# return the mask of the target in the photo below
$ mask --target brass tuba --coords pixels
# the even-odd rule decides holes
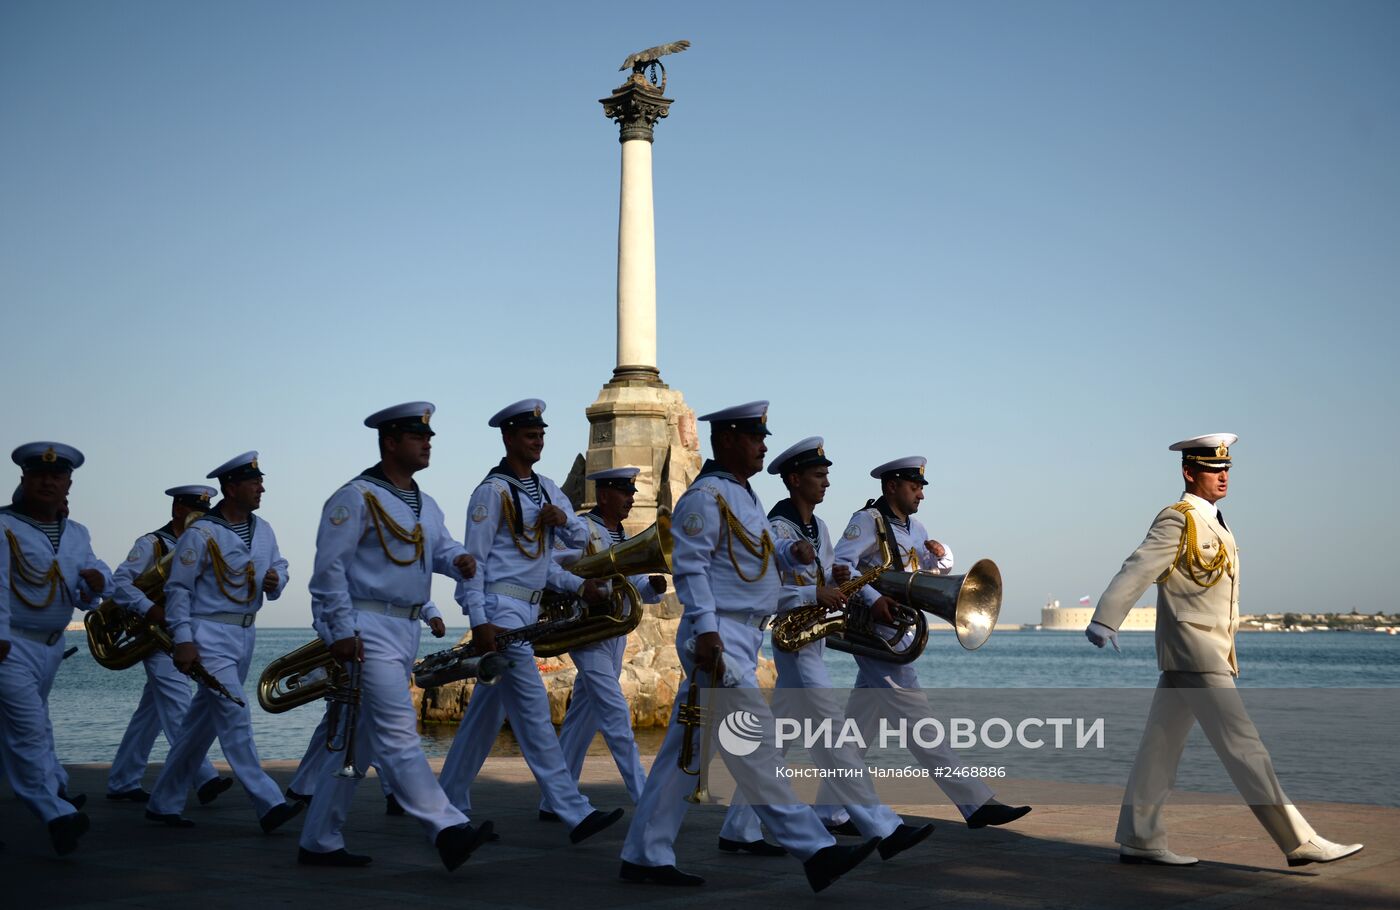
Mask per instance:
[[[98,664],[110,670],[121,670],[129,668],[157,651],[160,647],[159,640],[148,631],[150,624],[142,617],[118,605],[110,597],[103,600],[100,605],[85,614],[83,622],[90,651]],[[174,555],[174,548],[130,583],[156,605],[164,605],[164,587]]]
[[[656,523],[641,533],[598,553],[582,557],[565,568],[583,579],[611,579],[611,593],[607,606],[589,607],[575,594],[546,593],[541,603],[541,614],[552,616],[576,614],[577,619],[569,623],[562,623],[533,640],[536,657],[553,657],[577,647],[629,634],[640,623],[644,608],[640,594],[627,576],[642,574],[671,574],[672,539],[669,513],[663,511],[658,514]]]
[[[313,701],[329,697],[337,689],[342,689],[346,686],[348,674],[332,655],[329,648],[321,639],[317,638],[271,661],[260,675],[258,686],[258,702],[267,713],[282,713]]]
[[[974,563],[965,575],[940,575],[924,572],[884,571],[871,584],[879,592],[899,602],[939,617],[953,625],[960,643],[966,650],[976,650],[984,644],[994,630],[1002,603],[1002,576],[996,564],[991,559],[981,559]]]

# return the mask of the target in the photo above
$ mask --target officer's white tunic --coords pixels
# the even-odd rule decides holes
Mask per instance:
[[[815,535],[805,526],[790,500],[783,500],[768,513],[774,540],[808,540],[816,550],[817,560],[814,565],[783,571],[779,615],[800,607],[816,605],[818,584],[832,585],[831,569],[834,565],[834,548],[827,525],[819,516],[812,515]],[[803,713],[814,712],[839,724],[843,709],[832,692],[832,682],[824,661],[826,640],[821,639],[793,653],[773,647],[778,689],[805,690],[801,698]],[[825,823],[838,824],[850,818],[864,837],[886,837],[898,827],[900,819],[896,813],[879,802],[872,787],[861,787],[869,796],[847,810],[841,806],[823,805],[816,808]],[[762,837],[759,819],[751,807],[736,801],[727,814],[719,836],[731,840],[750,843]],[[835,755],[829,750],[813,748],[813,758],[819,767],[846,767],[864,765],[859,753]],[[780,707],[782,692],[777,692],[774,701],[775,707]]]
[[[672,526],[677,529],[673,549],[676,589],[685,610],[677,632],[677,649],[688,678],[696,672],[690,644],[702,633],[719,632],[727,681],[741,688],[757,688],[756,665],[766,619],[776,611],[781,593],[778,568],[795,569],[792,540],[774,540],[774,551],[767,566],[732,537],[719,507],[722,500],[753,542],[760,540],[769,527],[763,506],[751,488],[709,462],[676,505]],[[623,860],[646,866],[675,865],[674,843],[688,808],[685,798],[694,785],[694,778],[683,774],[677,764],[687,729],[676,721],[685,692],[685,683],[675,703],[665,739],[653,764],[622,850]],[[795,795],[783,805],[757,805],[753,809],[778,842],[803,861],[834,841],[810,806],[802,805]],[[781,757],[770,743],[762,743],[749,757],[737,758],[720,749],[725,761],[735,766],[752,761],[755,767],[777,767]],[[760,719],[767,729],[772,727],[771,716]]]
[[[857,575],[880,563],[876,521],[882,522],[889,532],[896,570],[931,572],[935,574],[949,574],[954,564],[953,552],[945,546],[944,557],[935,557],[925,545],[929,538],[925,527],[913,515],[902,521],[881,510],[878,502],[855,513],[835,548],[835,560]],[[855,688],[907,689],[911,693],[900,697],[911,723],[917,718],[928,716],[929,708],[913,663],[901,664],[866,656],[854,655],[859,669]],[[993,792],[980,778],[944,774],[936,778],[937,784],[966,818],[993,797]],[[909,751],[922,766],[931,769],[942,767],[958,768],[966,764],[945,742],[930,750],[911,742]],[[880,595],[868,585],[857,594],[865,604],[873,604]],[[857,717],[863,730],[874,727],[873,718]],[[893,695],[885,709],[895,707]],[[866,741],[873,742],[875,737],[867,732]]]
[[[288,564],[281,554],[271,525],[251,514],[251,546],[247,545],[216,510],[190,524],[179,538],[166,587],[166,620],[176,644],[195,642],[202,665],[233,694],[247,703],[251,697],[243,690],[255,643],[254,619],[263,602],[262,580],[270,568],[277,573],[277,585],[267,598],[278,599],[288,582]],[[203,686],[199,686],[152,792],[147,811],[162,814],[179,814],[208,750],[216,736],[234,774],[249,795],[259,819],[284,800],[277,784],[263,771],[253,739],[249,707],[242,707]]]
[[[639,798],[646,778],[633,734],[630,707],[619,684],[627,642],[627,636],[619,636],[605,641],[573,649],[568,652],[577,670],[570,701],[559,735],[560,746],[573,779],[578,780],[590,745],[596,733],[601,731],[634,805]],[[614,545],[613,535],[595,512],[584,515],[590,535],[587,555],[603,551]],[[658,603],[662,597],[654,591],[647,574],[628,578],[646,603]],[[542,798],[540,810],[553,811],[547,800]]]
[[[361,700],[356,729],[355,760],[361,771],[373,762],[406,812],[419,820],[430,840],[445,828],[467,823],[467,817],[451,805],[436,781],[422,750],[408,683],[420,641],[419,620],[440,615],[429,599],[433,572],[462,580],[452,561],[467,552],[447,531],[442,511],[431,497],[420,491],[418,514],[375,467],[346,483],[325,503],[318,532],[316,558],[310,585],[315,628],[326,644],[359,635],[365,651],[361,671]],[[323,759],[299,845],[313,852],[331,852],[345,847],[343,829],[358,780],[333,776],[345,761],[342,753],[334,760]],[[422,553],[390,531],[389,521],[408,534],[422,530]]]
[[[576,516],[564,527],[538,530],[538,516],[544,505],[554,504],[572,516],[571,502],[549,478],[534,474],[542,498],[537,502],[503,462],[475,489],[469,502],[465,538],[466,549],[479,561],[476,576],[458,585],[456,597],[473,628],[487,622],[508,630],[535,623],[538,615],[538,593],[545,588],[575,593],[583,582],[556,563],[556,551],[584,548],[588,531]],[[594,810],[571,776],[552,724],[548,698],[530,645],[516,643],[504,651],[514,662],[495,686],[476,686],[439,778],[452,804],[470,814],[470,786],[489,752],[507,716],[524,757],[550,805],[569,826],[575,826]],[[519,519],[519,529],[511,519],[511,512]]]
[[[11,651],[0,664],[0,764],[7,772],[16,795],[46,823],[75,811],[73,806],[58,796],[58,787],[66,778],[57,757],[47,700],[63,656],[63,632],[75,608],[91,609],[98,601],[78,572],[96,568],[111,589],[111,570],[92,551],[88,530],[77,522],[60,519],[60,538],[56,549],[39,525],[12,508],[0,509],[0,618],[0,641],[10,641]]]
[[[169,744],[178,732],[191,700],[190,678],[177,670],[170,655],[157,650],[143,660],[147,680],[137,707],[128,725],[112,763],[107,782],[107,792],[117,793],[140,788],[156,735],[163,732]],[[127,557],[114,572],[112,598],[117,605],[143,616],[153,605],[151,600],[131,583],[176,546],[176,539],[172,524],[167,525],[138,539]],[[217,773],[205,757],[194,780],[197,786],[217,777]]]

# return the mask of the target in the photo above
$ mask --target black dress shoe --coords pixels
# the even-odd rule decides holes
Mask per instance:
[[[406,814],[405,810],[393,794],[386,794],[385,813],[386,816],[400,817]]]
[[[706,882],[701,876],[683,872],[673,865],[657,866],[647,866],[635,864],[624,860],[621,865],[619,876],[621,880],[636,883],[653,883],[672,886],[702,886]]]
[[[872,838],[861,844],[849,846],[833,845],[823,848],[804,862],[804,870],[809,884],[814,892],[820,892],[855,867],[875,851],[880,842],[880,838]]]
[[[372,861],[371,857],[367,855],[351,854],[343,848],[329,852],[317,852],[299,848],[297,861],[299,865],[337,867],[361,867],[369,865]]]
[[[48,830],[52,845],[57,855],[62,856],[72,853],[78,847],[78,839],[89,830],[90,822],[85,813],[78,812],[56,818],[48,822]]]
[[[270,833],[302,812],[306,804],[298,803],[284,803],[273,807],[260,818],[260,825],[264,833]]]
[[[85,804],[87,800],[86,794],[80,793],[71,796],[67,794],[66,789],[60,788],[58,792],[59,797],[72,805],[75,810],[80,810]]]
[[[233,786],[233,778],[217,777],[200,785],[196,792],[197,800],[200,805],[207,805],[211,803],[220,795],[225,792]]]
[[[860,833],[854,822],[849,819],[844,822],[834,825],[825,825],[827,831],[834,836],[860,836]]]
[[[148,809],[145,813],[146,819],[155,822],[161,823],[169,827],[184,828],[191,828],[195,826],[195,822],[176,813],[157,813]]]
[[[882,859],[888,860],[921,842],[933,833],[935,827],[931,824],[926,824],[922,826],[914,826],[906,824],[900,824],[892,833],[881,840],[878,849]]]
[[[493,831],[493,822],[487,821],[477,827],[467,824],[446,828],[439,832],[435,841],[441,860],[449,871],[454,870],[467,860],[476,849],[491,838]]]
[[[624,809],[618,808],[609,813],[596,809],[572,829],[569,836],[571,843],[577,844],[610,826],[623,817]]]
[[[538,819],[542,822],[561,822],[562,820],[560,815],[552,811],[541,809],[538,813]]]
[[[288,802],[295,802],[309,805],[313,799],[312,795],[298,793],[289,787],[283,792]]]
[[[718,841],[718,847],[720,851],[730,853],[745,852],[760,856],[786,856],[788,851],[782,846],[768,842],[762,839],[749,842],[738,841],[720,837]]]
[[[1033,809],[1029,806],[1022,806],[1016,807],[1008,806],[992,799],[977,809],[966,821],[967,827],[971,829],[977,829],[989,826],[998,826],[1007,824],[1020,818],[1027,814]]]
[[[137,803],[145,803],[149,801],[150,794],[142,788],[138,787],[131,789],[117,792],[109,791],[106,794],[106,799],[114,801],[129,801]]]

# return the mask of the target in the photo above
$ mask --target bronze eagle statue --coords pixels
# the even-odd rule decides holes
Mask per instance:
[[[637,73],[642,72],[649,64],[656,63],[660,57],[684,51],[690,46],[691,42],[687,40],[680,40],[637,52],[626,58],[619,71],[630,69]]]

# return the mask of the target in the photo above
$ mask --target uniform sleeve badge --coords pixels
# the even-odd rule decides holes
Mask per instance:
[[[337,527],[345,523],[348,519],[350,514],[348,508],[343,505],[337,505],[331,512],[328,517],[330,524]]]
[[[704,528],[704,519],[703,515],[697,512],[692,512],[686,516],[682,524],[683,531],[689,536],[696,536],[703,532]]]
[[[852,522],[848,526],[843,534],[844,539],[849,540],[854,540],[860,537],[861,531],[859,524]]]
[[[479,522],[483,521],[487,518],[489,510],[485,504],[477,504],[472,510],[470,515],[472,522]]]
[[[180,554],[180,560],[181,564],[188,567],[195,564],[197,557],[195,551],[191,548],[185,548]]]
[[[137,546],[132,548],[127,558],[127,562],[137,562],[141,560],[142,554],[140,547]]]

